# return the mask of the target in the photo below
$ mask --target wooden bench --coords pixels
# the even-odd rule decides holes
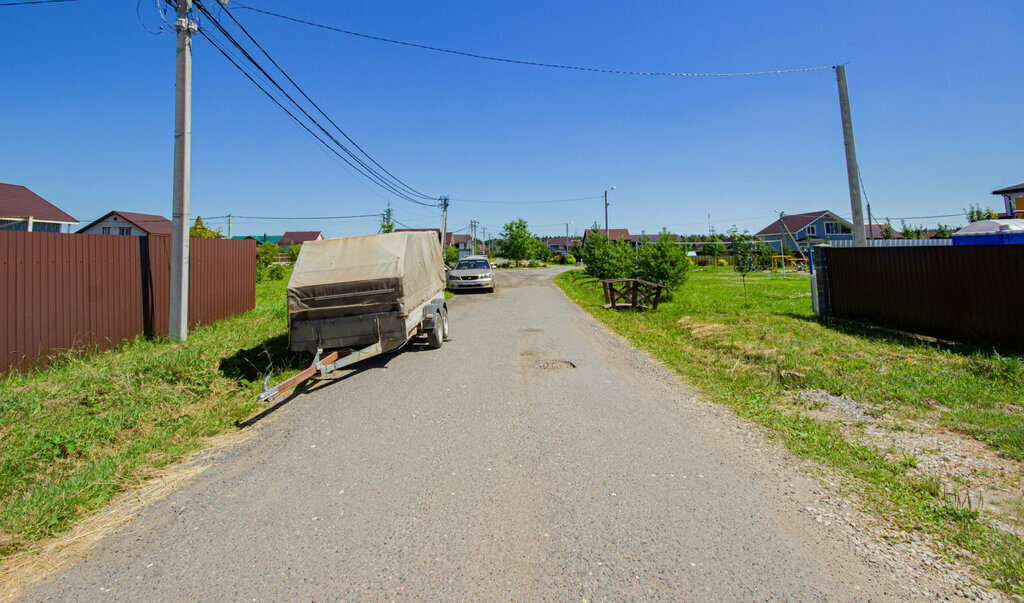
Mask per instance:
[[[662,290],[667,288],[663,285],[639,279],[611,279],[601,281],[604,291],[606,309],[630,309],[640,311],[647,309],[656,310],[659,302]]]

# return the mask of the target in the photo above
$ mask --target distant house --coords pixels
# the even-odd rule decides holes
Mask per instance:
[[[1005,212],[1001,217],[1010,218],[1024,218],[1024,183],[992,191],[993,195],[1002,196],[1004,200]]]
[[[853,241],[853,224],[828,210],[797,214],[784,214],[781,219],[776,220],[755,235],[779,252],[785,247],[787,251],[804,250],[818,244],[825,244],[836,241]]]
[[[628,229],[609,229],[607,233],[609,240],[613,241],[613,242],[623,238],[631,242],[631,236]],[[594,233],[594,229],[586,229],[583,238],[583,246],[586,246],[587,237]],[[602,233],[606,232],[605,229],[596,229]]]
[[[172,223],[170,219],[158,215],[119,211],[115,210],[110,212],[77,231],[80,234],[124,235],[137,236],[170,236],[172,231]]]
[[[445,232],[445,248],[454,246],[458,249],[459,257],[462,258],[472,254],[472,237],[468,234],[456,234],[449,232]],[[440,229],[434,228],[420,228],[418,229],[397,229],[393,232],[434,232],[440,243],[441,237]]]
[[[572,247],[578,243],[578,239],[574,237],[552,237],[547,239],[546,243],[551,254],[558,254],[563,256],[568,255]]]
[[[60,232],[64,226],[79,225],[78,221],[24,186],[11,184],[0,183],[0,230],[10,230],[44,232]]]
[[[278,244],[281,248],[285,248],[291,245],[300,245],[306,241],[323,240],[324,238],[321,231],[286,231],[280,238]]]
[[[261,235],[243,235],[230,237],[233,239],[250,239],[256,241],[258,245],[268,243],[275,245],[278,245],[279,241],[282,239],[283,235],[270,235],[265,234]]]

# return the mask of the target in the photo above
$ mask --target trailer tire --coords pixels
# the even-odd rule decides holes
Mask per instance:
[[[443,327],[442,332],[442,339],[445,341],[450,341],[450,331],[449,324],[446,307],[441,308],[442,316],[442,323]]]
[[[443,343],[446,318],[445,314],[441,309],[436,310],[437,316],[434,321],[434,325],[428,333],[427,338],[428,347],[432,349],[440,349]]]

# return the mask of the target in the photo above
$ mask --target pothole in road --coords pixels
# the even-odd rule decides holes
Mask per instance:
[[[557,370],[571,368],[576,368],[575,364],[569,361],[561,360],[541,360],[536,365],[537,367],[544,370]]]
[[[521,331],[519,332],[526,333],[533,333],[540,332],[543,330],[536,328],[524,328],[519,330]]]

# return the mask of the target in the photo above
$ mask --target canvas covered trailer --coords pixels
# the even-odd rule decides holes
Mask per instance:
[[[436,235],[431,232],[398,232],[386,234],[311,241],[303,244],[287,287],[289,343],[291,350],[314,352],[316,356],[310,369],[273,388],[265,387],[260,399],[267,400],[317,372],[324,374],[360,359],[399,348],[417,334],[426,334],[430,347],[440,347],[448,332],[445,270]],[[323,350],[338,350],[322,358]]]

